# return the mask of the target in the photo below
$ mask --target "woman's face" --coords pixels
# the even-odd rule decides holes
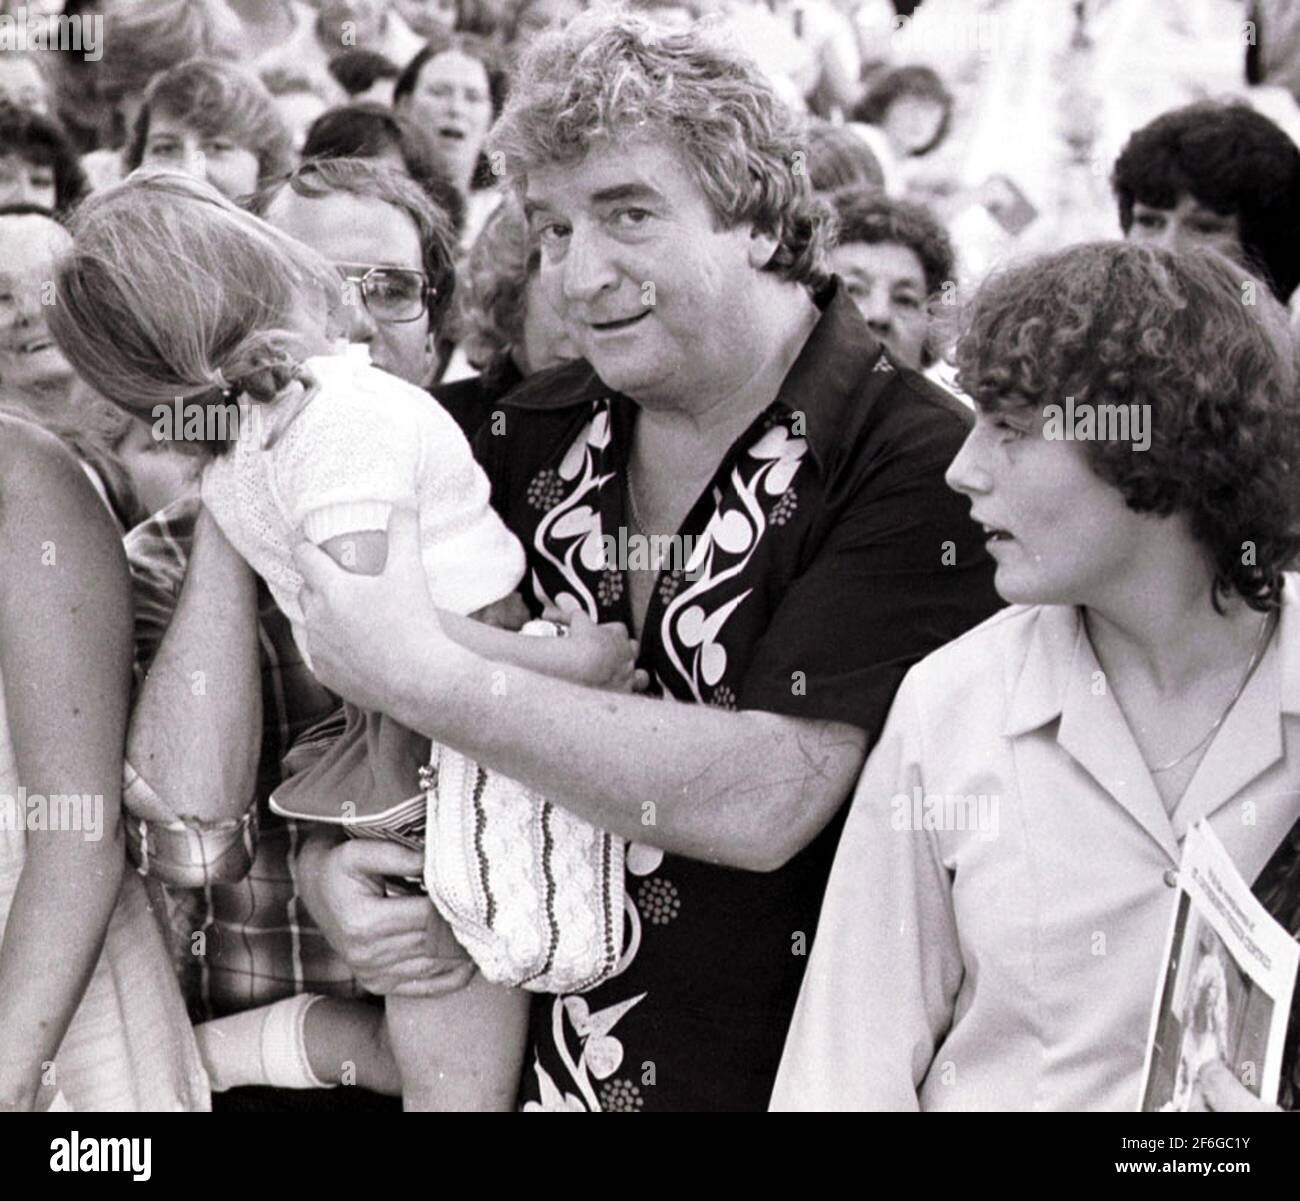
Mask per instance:
[[[880,123],[896,155],[904,158],[917,154],[931,143],[937,134],[944,118],[944,108],[938,101],[925,97],[905,95],[892,102]]]
[[[69,248],[72,240],[66,230],[49,218],[33,214],[0,216],[0,386],[24,392],[54,392],[67,386],[72,380],[71,368],[49,331],[47,316],[54,301],[53,283],[55,259]]]
[[[493,119],[492,103],[487,70],[481,62],[458,51],[449,50],[430,59],[422,70],[410,100],[410,116],[423,127],[450,168],[455,179],[467,187]]]
[[[1127,240],[1156,246],[1175,252],[1182,252],[1192,248],[1207,248],[1219,251],[1239,263],[1244,257],[1240,233],[1240,219],[1238,214],[1223,215],[1202,204],[1189,194],[1182,192],[1173,208],[1161,209],[1139,202],[1134,202],[1132,223],[1126,236]]]
[[[977,412],[976,423],[946,474],[947,485],[972,499],[971,518],[986,528],[988,550],[996,563],[995,588],[1007,602],[1029,604],[1093,604],[1119,589],[1132,568],[1144,562],[1153,539],[1165,536],[1160,519],[1130,511],[1119,491],[1099,478],[1089,466],[1081,443],[1047,436],[1045,415],[1036,408],[1015,408],[1001,412]]]
[[[914,370],[922,369],[930,324],[925,273],[919,258],[911,248],[894,242],[868,243],[856,242],[837,246],[829,253],[832,270],[842,277],[847,290],[874,333],[899,363]]]
[[[180,452],[176,444],[155,439],[150,427],[145,421],[132,420],[126,433],[114,449],[127,472],[142,508],[148,514],[153,514],[193,488],[196,483],[201,464],[197,457]]]
[[[0,101],[32,110],[45,115],[49,115],[49,88],[40,70],[32,59],[16,52],[2,52],[0,56]]]
[[[170,167],[206,181],[227,197],[233,199],[251,194],[258,189],[259,166],[256,154],[227,135],[206,135],[164,112],[151,114],[142,163]]]
[[[56,194],[55,173],[52,165],[33,163],[16,155],[0,155],[0,205],[19,204],[31,204],[40,206],[53,212],[56,207]]]

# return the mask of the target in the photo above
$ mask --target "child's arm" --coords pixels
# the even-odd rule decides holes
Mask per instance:
[[[449,611],[439,610],[440,621],[449,637],[482,657],[542,674],[616,691],[634,691],[637,647],[621,623],[595,624],[581,614],[573,614],[567,638],[543,638],[520,635]],[[386,531],[358,531],[334,536],[320,543],[320,547],[343,568],[357,574],[378,575],[383,571],[387,558],[388,538]]]
[[[33,1108],[41,1089],[43,1065],[53,1061],[95,966],[121,885],[124,851],[119,820],[120,786],[130,678],[131,633],[128,573],[119,536],[107,512],[73,459],[47,436],[26,425],[0,422],[0,674],[4,678],[8,723],[20,784],[31,798],[89,794],[91,802],[52,808],[47,816],[79,814],[83,829],[31,829],[25,834],[26,854],[0,948],[0,1107]],[[59,1081],[52,1079],[41,1098],[52,1097]],[[27,811],[12,814],[22,823]]]

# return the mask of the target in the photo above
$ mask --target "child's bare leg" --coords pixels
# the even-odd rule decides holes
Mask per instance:
[[[361,1002],[304,994],[195,1026],[195,1037],[215,1092],[250,1084],[289,1088],[312,1088],[354,1084],[391,1095],[400,1095],[400,1079],[383,1030],[383,1014],[379,1007]]]
[[[458,990],[432,998],[389,996],[386,1000],[386,1029],[401,1076],[404,1109],[427,1111],[503,1111],[515,1108],[526,1040],[529,993],[491,983],[475,972],[469,984]]]
[[[383,1010],[378,1006],[359,1001],[324,998],[309,1009],[304,1020],[304,1041],[308,1060],[313,1073],[326,1085],[357,1086],[395,1097],[401,1093],[401,1078],[385,1032]]]

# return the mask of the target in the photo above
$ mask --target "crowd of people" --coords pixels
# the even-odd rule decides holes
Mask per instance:
[[[28,0],[24,26],[96,34],[101,49],[7,40],[0,18],[0,1110],[381,1111],[385,1110],[1127,1109],[1135,1106],[1185,836],[1205,820],[1274,918],[1300,936],[1300,357],[1300,236],[1300,3],[1196,0],[1240,78],[1232,96],[1154,86],[1115,150],[1071,100],[1043,139],[990,163],[985,120],[1029,35],[1023,0],[641,0],[619,7],[568,0]],[[1133,0],[1044,0],[1069,84],[1104,72]],[[1208,1054],[1186,1096],[1216,1111],[1274,1108],[1246,1066]],[[1288,1029],[1277,1107],[1300,1102],[1300,1000]],[[975,31],[962,58],[923,55],[920,22]],[[913,820],[935,798],[994,798],[975,821]],[[1062,167],[1050,187],[1015,163],[1033,153]],[[1059,433],[1063,405],[1088,423]]]

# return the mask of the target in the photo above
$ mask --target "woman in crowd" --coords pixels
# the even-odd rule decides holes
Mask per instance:
[[[42,59],[35,53],[12,50],[0,52],[0,103],[16,105],[49,116],[51,108],[51,88]]]
[[[1235,258],[1267,282],[1279,300],[1286,304],[1300,281],[1300,240],[1296,236],[1296,216],[1300,209],[1300,149],[1280,127],[1244,104],[1204,102],[1167,112],[1134,133],[1115,162],[1112,184],[1118,205],[1120,224],[1126,238],[1178,250],[1193,246],[1209,246]]]
[[[987,531],[1000,595],[1014,606],[925,659],[905,679],[855,792],[774,1096],[774,1108],[1129,1110],[1138,1100],[1148,1026],[1185,832],[1205,817],[1244,877],[1272,901],[1278,866],[1294,880],[1300,793],[1300,624],[1296,577],[1283,574],[1300,547],[1300,424],[1295,416],[1296,370],[1283,311],[1267,297],[1253,308],[1241,305],[1243,270],[1219,255],[1116,244],[1085,244],[1005,271],[982,286],[958,352],[961,384],[978,402],[978,421],[947,475]]]
[[[938,303],[945,285],[953,288],[955,257],[951,241],[940,223],[924,207],[859,188],[835,193],[831,198],[838,219],[836,242],[830,253],[831,268],[844,279],[846,288],[872,330],[899,364],[918,371],[933,366],[938,358],[938,327],[932,316],[932,306]]]
[[[67,211],[79,201],[87,190],[87,182],[74,149],[61,128],[51,119],[32,110],[0,104],[0,205],[21,204],[35,205],[52,213]]]
[[[886,181],[882,165],[865,140],[855,130],[861,127],[835,126],[822,122],[812,122],[808,131],[807,169],[814,191],[820,193],[834,192],[844,188],[886,189]]]
[[[948,135],[952,118],[954,98],[937,73],[929,67],[913,65],[884,71],[874,79],[852,114],[853,122],[881,161],[892,191],[896,176],[906,172],[909,163],[936,150]]]
[[[332,109],[320,115],[309,129],[302,147],[303,162],[318,159],[357,158],[387,162],[407,175],[449,219],[458,235],[464,221],[464,201],[450,180],[427,135],[415,123],[384,106],[373,103],[356,103]]]
[[[466,221],[461,244],[470,247],[501,197],[482,151],[487,134],[504,101],[507,80],[499,52],[489,42],[470,34],[455,34],[433,40],[412,59],[394,88],[394,107],[426,131],[466,204]]]
[[[463,289],[459,294],[461,342],[436,396],[470,435],[488,415],[492,406],[528,375],[577,356],[551,299],[545,294],[540,275],[541,250],[530,237],[522,208],[514,196],[508,196],[489,220],[470,253],[463,274]],[[465,378],[456,359],[479,370],[479,375]]]
[[[66,1108],[77,1110],[196,1110],[209,1108],[208,1088],[183,1003],[139,876],[126,871],[120,823],[121,768],[130,682],[130,602],[128,576],[119,538],[72,457],[49,435],[19,419],[0,416],[0,606],[0,693],[0,804],[11,809],[0,823],[0,1111]]]
[[[255,192],[261,182],[289,170],[293,164],[291,135],[266,87],[254,76],[230,64],[210,59],[192,59],[156,76],[147,88],[124,159],[128,172],[143,164],[175,167],[208,182],[232,199]]]

